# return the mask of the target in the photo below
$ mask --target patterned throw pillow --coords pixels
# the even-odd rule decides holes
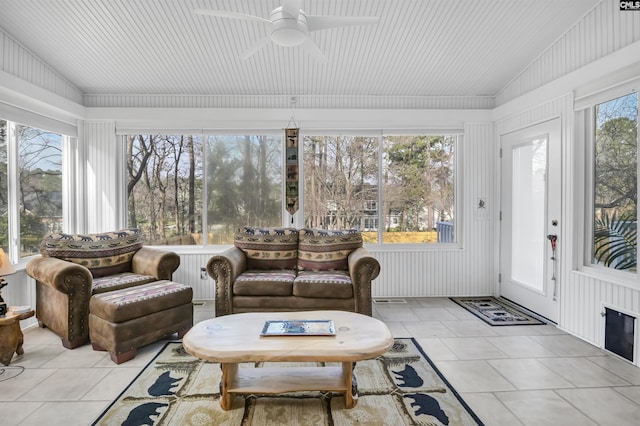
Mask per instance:
[[[131,271],[131,260],[133,256],[143,245],[143,237],[138,229],[124,229],[119,231],[94,234],[75,234],[53,233],[45,236],[40,245],[40,253],[46,257],[54,257],[82,265],[89,269],[94,277],[101,277],[124,272]]]
[[[297,259],[298,237],[298,230],[293,228],[268,228],[250,227],[246,226],[238,229],[235,234],[234,239],[234,244],[244,252],[247,258],[247,269],[267,270],[286,269],[296,269]]]
[[[316,229],[300,229],[299,234],[298,261],[298,271],[346,271],[348,268],[348,256],[354,250],[362,246],[362,236],[359,230],[339,230],[331,231]]]

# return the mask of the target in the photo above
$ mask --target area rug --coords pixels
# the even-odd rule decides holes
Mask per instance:
[[[234,398],[232,410],[223,411],[219,404],[220,364],[201,361],[186,353],[180,342],[169,342],[140,374],[100,416],[93,425],[234,425],[249,426],[272,425],[395,425],[482,425],[482,423],[437,369],[414,339],[396,339],[393,348],[377,359],[358,362],[355,368],[360,399],[354,409],[344,409],[344,395],[328,392],[304,392],[276,395],[252,395]],[[271,363],[243,364],[239,368],[259,368]],[[278,363],[280,367],[293,363]]]
[[[490,325],[495,326],[526,325],[539,325],[544,324],[544,322],[505,303],[493,297],[459,297],[450,299],[455,302]]]

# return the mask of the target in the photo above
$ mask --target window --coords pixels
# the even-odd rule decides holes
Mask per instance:
[[[128,226],[141,229],[147,242],[153,245],[183,245],[202,244],[202,223],[201,218],[202,196],[202,137],[189,135],[131,135],[126,137],[127,151],[127,180]]]
[[[60,134],[33,127],[18,124],[10,121],[0,120],[0,233],[3,237],[0,243],[3,248],[10,249],[10,240],[19,242],[18,251],[20,257],[32,256],[39,253],[39,244],[45,234],[61,230],[63,214],[62,203],[62,150],[63,138]],[[13,189],[9,181],[12,176],[16,178]],[[11,223],[11,217],[16,217],[19,223]],[[9,154],[12,150],[18,154],[13,157]]]
[[[9,220],[8,218],[9,214],[8,205],[9,207],[8,192],[8,169],[7,130],[8,132],[7,121],[0,119],[0,237],[1,235],[0,246],[5,252],[9,252]]]
[[[276,227],[282,225],[283,185],[282,136],[252,135],[233,135],[229,136],[209,136],[207,146],[207,220],[210,244],[233,244],[233,231],[240,226],[249,224],[262,227]]]
[[[376,222],[365,221],[368,212],[364,208],[378,201],[378,151],[379,141],[378,137],[360,136],[303,136],[304,180],[304,217],[305,227],[329,229],[358,229],[363,231],[364,242],[373,243],[378,241]]]
[[[455,200],[455,155],[457,135],[411,135],[407,136],[384,136],[383,167],[382,171],[384,182],[383,202],[386,227],[382,242],[413,243],[456,242],[450,238],[445,241],[438,239],[438,223],[445,222],[452,227],[454,222]]]
[[[304,156],[304,210],[305,226],[331,229],[352,228],[362,230],[365,242],[377,243],[382,235],[382,243],[414,243],[455,242],[451,237],[456,234],[449,231],[449,240],[438,239],[438,223],[447,223],[450,230],[454,225],[455,199],[455,153],[459,135],[328,136],[304,136],[303,144]]]
[[[267,227],[282,226],[285,201],[283,135],[238,134],[187,135],[158,135],[142,134],[125,136],[127,151],[127,174],[128,226],[140,228],[150,245],[187,245],[232,244],[234,231],[244,225]],[[455,242],[455,153],[460,135],[339,135],[304,135],[302,142],[304,227],[331,229],[360,229],[366,243],[416,243]],[[447,239],[439,235],[442,223],[447,225]]]
[[[126,139],[127,146],[128,200],[128,226],[140,228],[149,244],[166,245],[232,244],[234,230],[240,226],[250,224],[257,226],[280,226],[282,222],[282,140],[281,136],[251,135],[213,135],[206,137],[199,135],[128,135]],[[202,211],[206,204],[206,216]],[[203,229],[207,229],[207,234],[203,236]]]
[[[637,265],[637,248],[638,144],[637,126],[638,122],[638,97],[636,92],[627,95],[598,104],[593,109],[594,118],[593,123],[593,204],[592,208],[593,242],[591,246],[592,264],[636,273]]]

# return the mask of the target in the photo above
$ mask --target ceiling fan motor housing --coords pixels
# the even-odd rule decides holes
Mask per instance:
[[[270,16],[271,36],[272,41],[282,46],[288,47],[300,45],[305,41],[309,34],[306,16],[304,12],[300,9],[298,16],[295,17],[282,11],[282,7],[277,7],[272,11]]]

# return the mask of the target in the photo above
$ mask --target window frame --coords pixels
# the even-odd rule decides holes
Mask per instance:
[[[576,171],[575,176],[577,193],[581,194],[576,199],[576,206],[582,206],[583,214],[579,216],[575,228],[582,232],[576,232],[577,262],[576,270],[589,276],[598,279],[613,282],[619,285],[636,289],[640,287],[640,271],[617,270],[606,266],[593,263],[594,215],[595,151],[596,107],[601,104],[633,93],[637,93],[638,105],[640,107],[640,78],[630,81],[605,90],[598,91],[574,100],[574,118],[576,157]],[[638,168],[640,172],[640,131],[637,135]],[[640,194],[640,173],[638,173],[637,182],[637,189]],[[640,109],[638,107],[638,122],[640,122]],[[637,214],[640,214],[640,206],[637,206]]]
[[[454,170],[453,184],[454,188],[454,208],[456,224],[456,241],[452,243],[435,242],[431,243],[385,243],[382,239],[384,230],[378,227],[378,242],[366,244],[387,251],[458,251],[463,248],[464,234],[462,196],[461,184],[463,177],[464,142],[465,136],[463,128],[447,129],[437,129],[363,130],[307,129],[301,128],[299,136],[298,156],[302,155],[304,136],[353,136],[374,137],[378,138],[378,180],[382,179],[383,153],[385,148],[383,143],[385,136],[436,136],[449,135],[455,137],[453,166]],[[282,165],[286,164],[286,157],[284,129],[226,129],[197,131],[190,129],[166,131],[147,128],[143,130],[129,129],[122,129],[118,131],[121,143],[123,165],[126,161],[126,153],[124,147],[126,135],[135,133],[154,134],[164,134],[201,136],[203,141],[203,150],[210,136],[227,136],[250,135],[281,136],[283,148],[282,153]],[[204,170],[202,176],[203,182],[202,217],[203,243],[196,245],[170,246],[182,250],[196,249],[222,245],[209,243],[206,230],[208,226],[207,215],[207,202],[206,195],[208,178],[205,173],[208,160],[205,152],[203,152],[202,166]],[[300,228],[304,226],[304,184],[299,186],[299,208],[292,220],[286,209],[285,180],[283,175],[282,194],[282,218],[281,225],[285,227],[294,226]],[[126,191],[123,189],[122,200],[122,216],[126,221],[128,204],[126,198]],[[300,160],[299,167],[301,179],[305,172],[304,167],[304,162]],[[382,191],[378,191],[378,196],[376,202],[378,206],[382,206]],[[378,208],[376,219],[377,223],[385,223]],[[126,171],[123,166],[123,188],[127,185]]]
[[[35,128],[60,135],[61,139],[61,152],[62,168],[61,172],[62,182],[61,188],[62,194],[62,226],[65,231],[69,230],[70,220],[68,216],[70,203],[74,196],[73,188],[76,180],[73,176],[70,161],[70,153],[72,142],[77,139],[60,131],[71,128],[63,123],[57,126],[55,121],[44,118],[40,120],[32,114],[26,117],[32,120],[17,120],[9,113],[9,118],[0,115],[0,119],[6,122],[7,133],[6,138],[7,160],[7,212],[8,218],[7,229],[8,233],[7,237],[8,255],[10,260],[18,270],[24,267],[28,261],[40,254],[36,254],[21,257],[21,242],[19,202],[19,147],[18,133],[17,129],[19,126]]]
[[[300,141],[304,140],[305,136],[347,136],[378,137],[378,182],[382,182],[383,172],[384,137],[389,136],[436,136],[449,135],[455,137],[454,154],[454,176],[453,180],[454,190],[454,205],[456,233],[456,241],[452,243],[435,242],[431,243],[385,243],[383,239],[383,229],[378,228],[377,242],[367,244],[390,252],[395,251],[399,252],[409,250],[418,252],[427,251],[457,251],[463,249],[464,236],[462,194],[461,184],[463,173],[464,146],[465,134],[464,129],[423,129],[368,130],[347,130],[343,131],[322,129],[300,129]],[[386,223],[379,208],[377,214],[377,224]],[[382,191],[378,190],[378,206],[383,205],[383,196]],[[301,187],[300,197],[304,200],[304,183]],[[299,220],[304,224],[304,214]],[[300,154],[304,148],[300,142]],[[304,177],[305,170],[301,167],[301,172]],[[301,209],[303,213],[304,206],[302,202]]]

